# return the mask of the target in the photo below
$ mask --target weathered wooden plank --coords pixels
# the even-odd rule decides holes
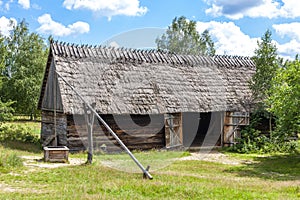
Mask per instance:
[[[153,133],[153,127],[162,125],[159,123],[153,123],[152,126],[147,126],[149,122],[147,121],[147,117],[142,115],[140,116],[136,116],[134,122],[139,124],[140,128],[136,128],[133,123],[132,118],[124,117],[123,119],[123,123],[129,123],[125,130],[120,129],[116,123],[112,115],[102,115],[103,118],[110,126],[125,144],[130,146],[137,145],[141,145],[141,150],[144,145],[148,150],[152,145],[154,149],[159,146],[159,147],[163,147],[165,142],[164,135],[164,127],[157,133]],[[74,147],[79,148],[80,145],[87,144],[88,138],[88,132],[84,121],[82,116],[75,116],[76,120],[76,124],[73,116],[68,116],[68,144],[71,150]],[[103,126],[95,123],[93,127],[93,136],[95,145],[99,144],[114,143],[119,146],[115,140]]]

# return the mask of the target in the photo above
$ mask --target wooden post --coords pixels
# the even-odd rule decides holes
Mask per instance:
[[[86,119],[88,134],[88,147],[87,160],[87,164],[91,164],[93,159],[93,132],[94,118],[95,114],[90,110],[88,106],[84,104],[85,119]],[[93,102],[92,107],[95,108],[96,103],[94,103]]]

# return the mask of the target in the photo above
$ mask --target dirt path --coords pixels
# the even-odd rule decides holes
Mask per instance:
[[[1,184],[0,182],[0,191],[5,192],[16,192],[20,190],[21,189],[10,187],[12,186],[5,184]]]
[[[237,159],[232,158],[224,154],[217,151],[213,151],[209,152],[202,152],[204,153],[199,152],[191,153],[191,155],[186,157],[181,158],[180,160],[201,160],[205,161],[214,162],[231,165],[238,165],[244,163],[245,161]]]
[[[86,160],[78,158],[69,158],[69,163],[56,163],[44,162],[41,157],[37,156],[21,156],[22,159],[24,159],[24,166],[31,167],[49,168],[54,168],[70,166],[81,165],[85,163],[86,161]]]
[[[238,165],[245,162],[244,160],[235,159],[217,151],[214,151],[210,152],[194,152],[189,156],[178,159],[181,160],[201,160],[205,161],[214,162],[231,165]],[[38,156],[23,156],[20,158],[24,159],[24,166],[30,167],[49,168],[53,168],[71,166],[81,165],[85,163],[86,161],[85,159],[77,158],[69,158],[69,163],[55,163],[43,162],[42,158]]]

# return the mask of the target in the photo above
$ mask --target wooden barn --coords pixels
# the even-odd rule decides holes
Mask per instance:
[[[74,90],[78,92],[97,112],[103,118],[129,149],[139,149],[212,146],[217,145],[229,145],[234,143],[240,127],[249,123],[249,114],[251,93],[248,87],[248,81],[255,72],[255,66],[250,58],[235,56],[218,56],[210,57],[200,56],[182,55],[154,50],[144,50],[115,48],[96,46],[82,46],[53,42],[51,44],[38,106],[42,113],[41,140],[44,146],[56,145],[61,146],[67,146],[72,151],[85,150],[87,141],[87,124],[92,124],[94,149],[115,150],[119,146],[106,129],[96,118],[89,121],[85,106]]]

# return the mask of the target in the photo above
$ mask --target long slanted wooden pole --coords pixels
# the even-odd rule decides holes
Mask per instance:
[[[145,177],[146,175],[149,179],[153,179],[153,178],[149,172],[149,165],[146,170],[143,165],[139,162],[131,152],[121,140],[117,135],[102,118],[90,104],[76,91],[74,87],[67,82],[56,70],[56,74],[67,84],[65,85],[69,86],[76,94],[95,115],[99,120],[106,128],[112,135],[122,147],[132,159],[142,171],[144,175]]]

